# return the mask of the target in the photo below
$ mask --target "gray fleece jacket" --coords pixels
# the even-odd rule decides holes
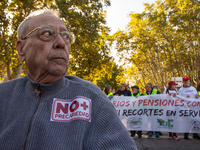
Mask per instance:
[[[116,113],[116,111],[112,103],[108,100],[106,96],[98,87],[91,83],[73,76],[65,76],[61,79],[51,84],[41,84],[39,85],[27,76],[25,77],[0,84],[0,150],[66,150],[120,150],[133,150],[137,148],[134,142],[130,137],[128,132],[119,119]]]

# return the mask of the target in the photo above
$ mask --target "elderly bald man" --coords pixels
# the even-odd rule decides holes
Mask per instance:
[[[4,150],[20,149],[55,150],[71,150],[90,149],[94,150],[101,149],[137,149],[136,145],[129,135],[128,132],[119,119],[116,113],[116,110],[106,96],[98,87],[91,83],[73,76],[66,75],[69,65],[70,46],[74,43],[75,37],[66,27],[64,23],[54,11],[50,10],[41,10],[36,13],[34,12],[25,19],[20,25],[18,29],[18,38],[16,44],[16,48],[18,52],[19,59],[23,62],[25,61],[28,71],[28,75],[22,78],[9,81],[0,85],[0,147]]]

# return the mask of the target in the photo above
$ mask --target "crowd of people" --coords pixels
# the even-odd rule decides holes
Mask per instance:
[[[157,86],[154,86],[150,83],[145,84],[145,89],[146,91],[144,93],[140,92],[139,87],[136,85],[132,86],[131,88],[132,90],[130,91],[127,87],[125,83],[121,83],[119,87],[121,88],[116,92],[114,93],[110,92],[112,91],[112,87],[110,85],[106,86],[105,90],[105,94],[109,96],[111,95],[118,96],[129,96],[136,97],[146,95],[164,94],[168,94],[174,96],[174,97],[179,94],[188,98],[199,98],[200,94],[200,82],[197,86],[197,88],[196,88],[190,84],[190,79],[186,76],[182,79],[183,85],[178,91],[176,86],[179,85],[173,81],[168,82],[168,86],[166,90],[162,93],[158,90]],[[169,132],[169,136],[168,139],[170,140],[174,139],[175,140],[180,140],[177,136],[177,135],[178,134]],[[160,139],[160,135],[162,135],[162,133],[161,132],[155,131],[155,135],[157,139]],[[136,131],[130,131],[130,134],[132,138],[136,137]],[[147,134],[148,134],[148,138],[151,139],[153,134],[153,131],[148,131]],[[193,138],[196,139],[200,139],[200,137],[197,133],[193,133]],[[137,131],[137,137],[140,138],[142,137],[142,131]],[[188,137],[189,133],[184,133],[184,139],[188,140],[190,138]],[[109,95],[106,93],[108,93],[106,90],[108,86],[109,88]]]

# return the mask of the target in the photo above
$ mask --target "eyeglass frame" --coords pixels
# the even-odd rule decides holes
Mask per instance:
[[[23,40],[27,39],[28,36],[35,31],[42,28],[43,27],[37,27],[32,30],[23,38],[21,39]],[[68,32],[72,35],[73,39],[70,41],[74,41],[69,43],[71,44],[74,44],[76,37],[72,32],[66,31]],[[58,34],[61,34],[63,32],[57,32],[55,29],[56,35]],[[45,27],[49,27],[47,26],[42,26]],[[50,27],[54,29],[56,28]],[[53,39],[53,38],[52,37],[52,39]]]

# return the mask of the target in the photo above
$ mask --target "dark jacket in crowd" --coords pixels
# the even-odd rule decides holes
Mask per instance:
[[[115,93],[114,94],[114,95],[118,94],[120,96],[124,95],[125,96],[131,96],[131,92],[129,90],[125,89],[124,91],[119,90]]]

